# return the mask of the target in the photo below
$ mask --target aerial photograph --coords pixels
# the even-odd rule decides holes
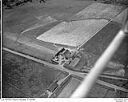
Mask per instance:
[[[2,81],[1,94],[2,98],[128,98],[128,0],[2,0],[1,4],[2,6],[2,50],[2,58],[1,83]]]

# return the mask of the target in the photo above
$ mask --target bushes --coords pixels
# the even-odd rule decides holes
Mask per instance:
[[[128,0],[94,0],[96,1],[100,1],[106,3],[110,3],[114,4],[118,3],[119,4],[128,5]]]

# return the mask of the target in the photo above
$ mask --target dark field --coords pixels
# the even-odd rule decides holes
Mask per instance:
[[[9,53],[4,51],[3,54],[3,68],[2,73],[3,71],[2,77],[3,83],[2,87],[3,87],[2,93],[3,97],[11,97],[15,98],[20,97],[40,97],[41,94],[46,91],[46,90],[55,80],[59,80],[65,77],[67,74],[57,70],[52,69],[47,66],[45,66],[42,64],[40,64],[22,57]]]

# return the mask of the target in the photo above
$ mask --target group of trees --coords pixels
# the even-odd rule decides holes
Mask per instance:
[[[121,4],[128,5],[128,0],[94,0],[96,1],[100,1],[106,3],[110,3],[117,4],[115,3]]]
[[[9,8],[13,8],[14,6],[18,6],[25,3],[30,2],[32,2],[32,0],[2,0],[2,3],[4,7]],[[42,1],[45,3],[46,0],[38,0],[41,4]]]
[[[3,6],[5,6],[7,8],[14,8],[12,7],[17,6],[23,4],[27,2],[31,2],[34,0],[2,0]],[[128,5],[128,0],[94,0],[96,1],[100,1],[106,3],[116,3],[121,4]],[[46,0],[38,0],[40,3],[43,2],[44,2],[45,4]]]

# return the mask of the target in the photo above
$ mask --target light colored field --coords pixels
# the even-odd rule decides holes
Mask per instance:
[[[110,20],[112,19],[122,11],[123,7],[121,6],[114,5],[110,4],[96,3],[94,3],[90,5],[76,14],[72,19],[81,19],[96,18],[102,18]]]
[[[109,20],[111,20],[122,11],[123,7],[121,6],[117,6],[109,4],[95,3],[94,3],[90,5],[76,14],[75,16],[71,17],[71,20],[75,20],[77,21],[68,22],[63,22],[59,24],[50,30],[37,37],[37,39],[43,41],[53,43],[65,45],[76,47],[80,46],[85,43],[90,39],[99,31],[105,26],[108,24]],[[82,19],[83,20],[79,21],[78,20]],[[106,19],[108,20],[105,20]]]
[[[108,22],[108,21],[103,19],[99,20],[92,19],[90,20],[83,20],[79,21],[67,22],[63,22],[59,24],[53,28],[48,31],[37,37],[38,40],[42,40],[42,41],[54,43],[59,44],[71,46],[77,47],[78,46],[89,40],[90,38],[96,34],[96,32],[100,31],[102,27],[104,27]]]

